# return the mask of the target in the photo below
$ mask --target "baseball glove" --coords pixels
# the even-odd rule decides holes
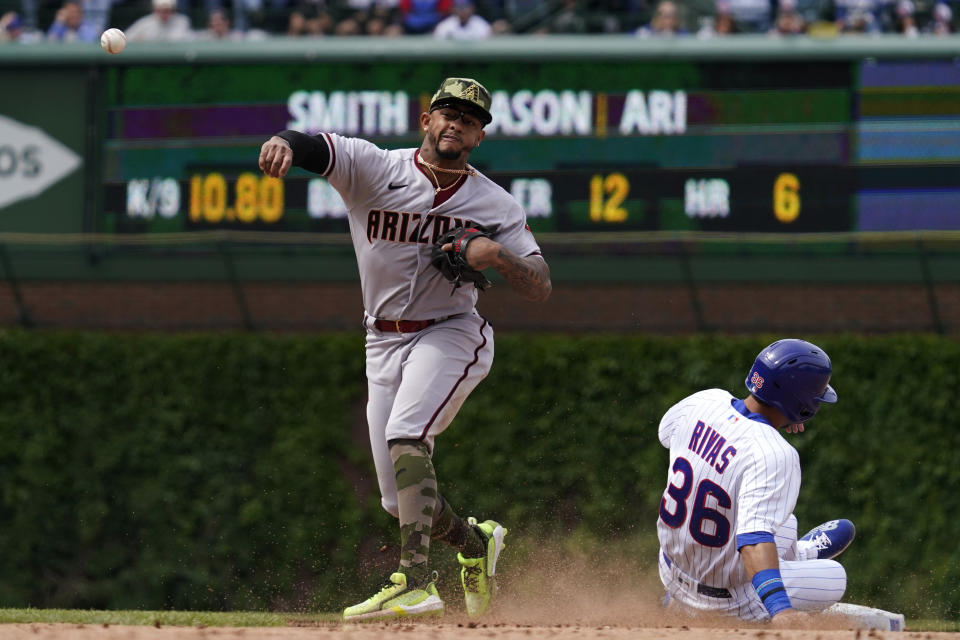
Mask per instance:
[[[481,272],[472,268],[466,261],[466,250],[469,242],[480,237],[489,238],[495,230],[476,225],[472,227],[456,227],[444,233],[433,247],[431,255],[431,263],[442,273],[445,278],[453,283],[451,294],[464,282],[473,283],[476,288],[484,291],[493,284]],[[443,252],[442,247],[446,244],[452,244],[452,250]]]

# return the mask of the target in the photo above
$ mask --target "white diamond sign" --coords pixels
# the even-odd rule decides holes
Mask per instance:
[[[82,159],[70,149],[40,129],[0,115],[0,209],[16,201],[38,195],[76,169],[82,163]]]

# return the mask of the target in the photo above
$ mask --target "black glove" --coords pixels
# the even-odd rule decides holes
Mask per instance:
[[[445,233],[432,248],[431,263],[442,273],[445,278],[453,283],[453,291],[460,287],[462,282],[472,282],[477,289],[484,290],[493,285],[483,273],[471,267],[466,261],[466,251],[468,243],[474,239],[481,237],[489,238],[495,230],[476,225],[472,227],[456,227]],[[446,244],[452,244],[451,251],[443,251],[442,247]]]

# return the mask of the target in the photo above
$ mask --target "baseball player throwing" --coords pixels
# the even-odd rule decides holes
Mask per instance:
[[[849,520],[835,520],[819,526],[798,540],[795,510],[801,479],[798,453],[778,431],[798,432],[817,412],[821,403],[835,403],[838,395],[830,385],[831,361],[823,350],[804,340],[786,339],[772,343],[759,354],[745,382],[750,395],[741,400],[718,388],[695,393],[670,408],[659,423],[659,439],[671,451],[667,483],[659,508],[658,533],[660,544],[659,571],[669,602],[689,611],[711,611],[753,621],[772,619],[779,625],[789,624],[799,611],[821,611],[838,602],[846,589],[846,570],[833,559],[849,545],[856,531]]]
[[[455,256],[466,271],[494,268],[518,294],[531,301],[545,301],[551,293],[550,271],[527,224],[522,207],[501,188],[466,163],[470,153],[485,138],[484,126],[491,121],[489,92],[473,78],[447,78],[418,119],[425,136],[419,149],[383,150],[364,140],[323,133],[314,137],[288,130],[271,137],[261,148],[258,165],[268,176],[283,177],[293,165],[325,176],[345,201],[361,279],[366,335],[367,414],[371,446],[384,509],[399,519],[401,548],[399,566],[376,595],[343,611],[344,620],[354,620],[443,613],[443,606],[428,564],[431,539],[442,540],[457,550],[468,615],[478,616],[488,608],[493,592],[497,561],[504,545],[505,528],[493,520],[461,519],[438,490],[432,459],[435,437],[446,429],[469,394],[488,373],[493,359],[493,328],[475,310],[480,282],[456,275],[453,284],[438,270],[437,257]],[[451,240],[441,240],[451,229],[456,231]],[[490,237],[476,229],[489,229]],[[474,281],[477,287],[459,285]]]

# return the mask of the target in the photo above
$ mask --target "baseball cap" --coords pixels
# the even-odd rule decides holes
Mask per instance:
[[[493,120],[489,111],[491,104],[491,95],[485,87],[474,79],[469,78],[451,77],[444,80],[431,100],[429,111],[448,105],[468,106],[484,124],[488,124]]]

